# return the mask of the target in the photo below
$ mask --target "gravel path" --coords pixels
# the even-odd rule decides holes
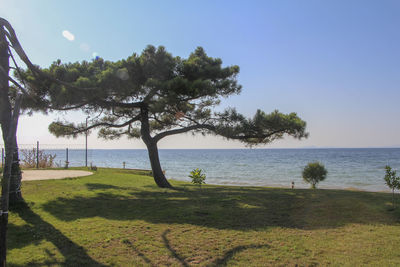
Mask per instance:
[[[22,179],[23,181],[32,180],[40,180],[55,179],[59,179],[77,177],[92,175],[93,173],[88,171],[72,170],[24,170],[22,173]]]

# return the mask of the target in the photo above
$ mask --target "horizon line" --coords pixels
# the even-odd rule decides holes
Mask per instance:
[[[317,149],[386,149],[400,149],[400,146],[383,146],[361,147],[330,147],[274,147],[268,148],[264,147],[260,148],[256,147],[229,148],[158,148],[158,150],[244,150],[248,149],[249,150],[273,150],[296,149],[310,149],[308,150]],[[147,150],[147,148],[88,148],[88,150]],[[76,148],[77,145],[72,144],[71,146],[75,146],[75,148],[70,148],[67,146],[63,148],[43,148],[39,147],[39,150],[63,150],[67,148],[70,150],[85,150],[85,148]],[[19,147],[19,150],[30,149],[36,149],[36,147],[28,148],[23,148]],[[0,145],[1,148],[4,148],[4,145]],[[47,146],[50,144],[45,144],[43,145]],[[53,145],[56,146],[58,145]]]

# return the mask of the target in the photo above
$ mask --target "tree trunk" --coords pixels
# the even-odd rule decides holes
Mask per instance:
[[[7,141],[7,136],[9,135],[10,131],[12,116],[12,109],[9,97],[9,83],[8,85],[9,62],[8,43],[6,38],[4,29],[0,27],[0,65],[6,73],[0,73],[0,121],[4,143],[5,145]],[[12,165],[11,169],[10,184],[10,203],[22,200],[22,196],[20,190],[22,177],[19,164],[18,148],[15,146],[13,156],[14,160],[10,162]],[[5,146],[5,152],[7,155],[7,150],[10,149]],[[14,136],[14,137],[16,141],[16,136]]]
[[[148,152],[152,170],[152,172],[155,182],[159,187],[164,188],[172,188],[171,184],[167,180],[163,172],[161,167],[158,153],[157,142],[151,137],[148,116],[148,111],[147,106],[141,107],[141,135],[142,139],[146,145]]]
[[[23,200],[21,192],[22,175],[19,162],[19,155],[18,146],[16,141],[16,137],[14,137],[15,139],[15,144],[16,144],[13,151],[13,159],[11,168],[10,185],[9,199],[10,203],[11,204],[22,201]]]
[[[9,99],[9,83],[8,79],[9,71],[9,63],[8,44],[5,33],[4,29],[0,26],[0,65],[4,72],[0,72],[0,121],[4,143],[5,145],[7,141],[8,131],[11,121],[11,105]]]
[[[5,164],[3,172],[3,177],[1,182],[2,186],[1,205],[1,217],[0,224],[1,222],[0,233],[0,266],[6,266],[7,236],[8,220],[9,198],[10,183],[12,164],[13,162],[14,150],[16,147],[16,134],[19,115],[21,102],[22,102],[22,96],[18,95],[16,99],[9,130],[6,140],[5,145],[6,151],[6,155]]]
[[[13,152],[9,145],[5,143],[6,151],[5,164],[3,172],[2,185],[1,211],[0,232],[0,266],[6,266],[7,237],[8,219],[9,197],[8,199],[9,194],[10,182],[11,172],[11,168],[13,157]]]
[[[392,188],[392,204],[393,208],[395,208],[395,204],[394,193],[394,188]]]
[[[155,181],[158,186],[162,188],[172,188],[171,184],[168,182],[162,170],[160,163],[158,152],[157,143],[153,142],[154,143],[146,144],[148,152],[152,170],[152,173]]]

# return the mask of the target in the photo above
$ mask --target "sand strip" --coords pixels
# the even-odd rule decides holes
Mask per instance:
[[[38,180],[57,179],[69,178],[78,177],[92,175],[93,173],[88,171],[74,170],[23,170],[22,173],[22,179],[23,181],[34,180]]]

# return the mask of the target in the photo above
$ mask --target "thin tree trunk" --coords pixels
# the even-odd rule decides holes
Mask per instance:
[[[142,139],[146,145],[148,152],[152,170],[153,177],[157,185],[162,188],[172,188],[171,184],[169,183],[164,174],[161,167],[158,153],[157,142],[151,137],[148,116],[148,112],[147,107],[141,107],[141,133]]]
[[[2,188],[1,208],[0,235],[0,266],[6,266],[7,242],[8,215],[9,200],[8,195],[9,197],[10,178],[11,174],[11,168],[13,155],[12,150],[8,149],[6,153],[5,166],[3,171]]]
[[[393,208],[395,208],[394,195],[394,187],[392,190],[392,200]]]
[[[16,139],[16,135],[15,138],[15,146],[13,150],[13,159],[11,167],[10,185],[9,200],[10,204],[16,203],[21,201],[23,200],[21,192],[22,175],[19,162],[19,154],[18,147]]]
[[[11,121],[11,105],[9,99],[9,83],[8,79],[9,71],[9,63],[8,44],[5,31],[2,26],[0,28],[0,65],[5,73],[0,72],[0,123],[2,128],[2,132],[4,143],[5,144],[7,140],[8,132]]]
[[[21,103],[22,101],[22,96],[18,95],[16,99],[11,121],[10,130],[7,136],[5,146],[6,150],[6,154],[5,165],[3,172],[2,185],[1,206],[0,235],[0,266],[6,266],[6,262],[7,246],[6,247],[7,239],[8,217],[9,201],[10,179],[14,153],[14,149],[16,148],[16,134]]]

